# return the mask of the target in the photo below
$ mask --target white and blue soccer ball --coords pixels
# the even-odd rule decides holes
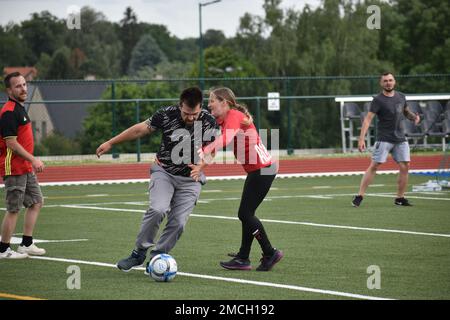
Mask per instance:
[[[162,282],[168,282],[172,280],[176,276],[177,270],[177,264],[175,260],[171,255],[162,253],[157,255],[152,258],[147,267],[147,272],[155,281]]]

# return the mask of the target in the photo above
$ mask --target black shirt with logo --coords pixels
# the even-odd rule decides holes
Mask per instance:
[[[206,110],[202,109],[197,120],[193,125],[189,126],[182,120],[179,104],[161,108],[151,117],[147,121],[147,125],[153,129],[162,131],[162,137],[160,147],[157,153],[157,157],[163,168],[168,172],[174,175],[189,176],[191,170],[188,166],[188,164],[198,163],[199,159],[197,152],[198,149],[205,146],[214,140],[214,137],[220,133],[220,129],[214,117]]]

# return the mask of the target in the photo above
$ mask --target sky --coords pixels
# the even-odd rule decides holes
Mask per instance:
[[[59,18],[67,18],[69,7],[74,5],[80,8],[87,5],[104,14],[109,21],[118,22],[122,19],[126,7],[131,6],[138,17],[138,21],[166,25],[170,33],[180,38],[199,37],[199,0],[79,0],[0,0],[0,25],[4,26],[11,21],[19,23],[30,18],[31,13],[47,10]],[[246,12],[262,16],[264,12],[262,7],[264,0],[221,0],[221,2],[202,7],[202,30],[213,29],[222,30],[227,37],[234,36],[239,26],[239,20]],[[282,9],[294,8],[301,11],[306,3],[312,8],[316,8],[322,0],[282,0]],[[201,0],[202,4],[210,0]]]

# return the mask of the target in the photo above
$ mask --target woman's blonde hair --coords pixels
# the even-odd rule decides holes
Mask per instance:
[[[248,109],[245,105],[239,104],[236,102],[236,98],[234,92],[230,89],[226,87],[220,87],[218,88],[214,88],[210,90],[210,94],[211,93],[220,101],[226,101],[231,108],[239,111],[243,113],[250,119],[252,119],[252,117]]]

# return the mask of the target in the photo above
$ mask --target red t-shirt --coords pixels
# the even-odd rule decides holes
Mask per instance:
[[[246,125],[242,123],[246,117],[244,113],[231,108],[224,120],[216,119],[221,128],[222,136],[204,148],[204,152],[209,154],[213,151],[221,150],[232,142],[234,142],[233,151],[236,158],[242,165],[246,172],[252,172],[272,164],[273,162],[270,154],[262,142],[254,124]]]
[[[18,143],[21,144],[24,149],[31,154],[33,154],[34,146],[32,127],[29,117],[24,107],[16,101],[10,98],[3,106],[0,112],[0,174],[2,177],[10,175],[21,175],[32,172],[32,166],[30,162],[17,155],[10,149],[6,146],[5,138],[10,137],[16,137]]]

